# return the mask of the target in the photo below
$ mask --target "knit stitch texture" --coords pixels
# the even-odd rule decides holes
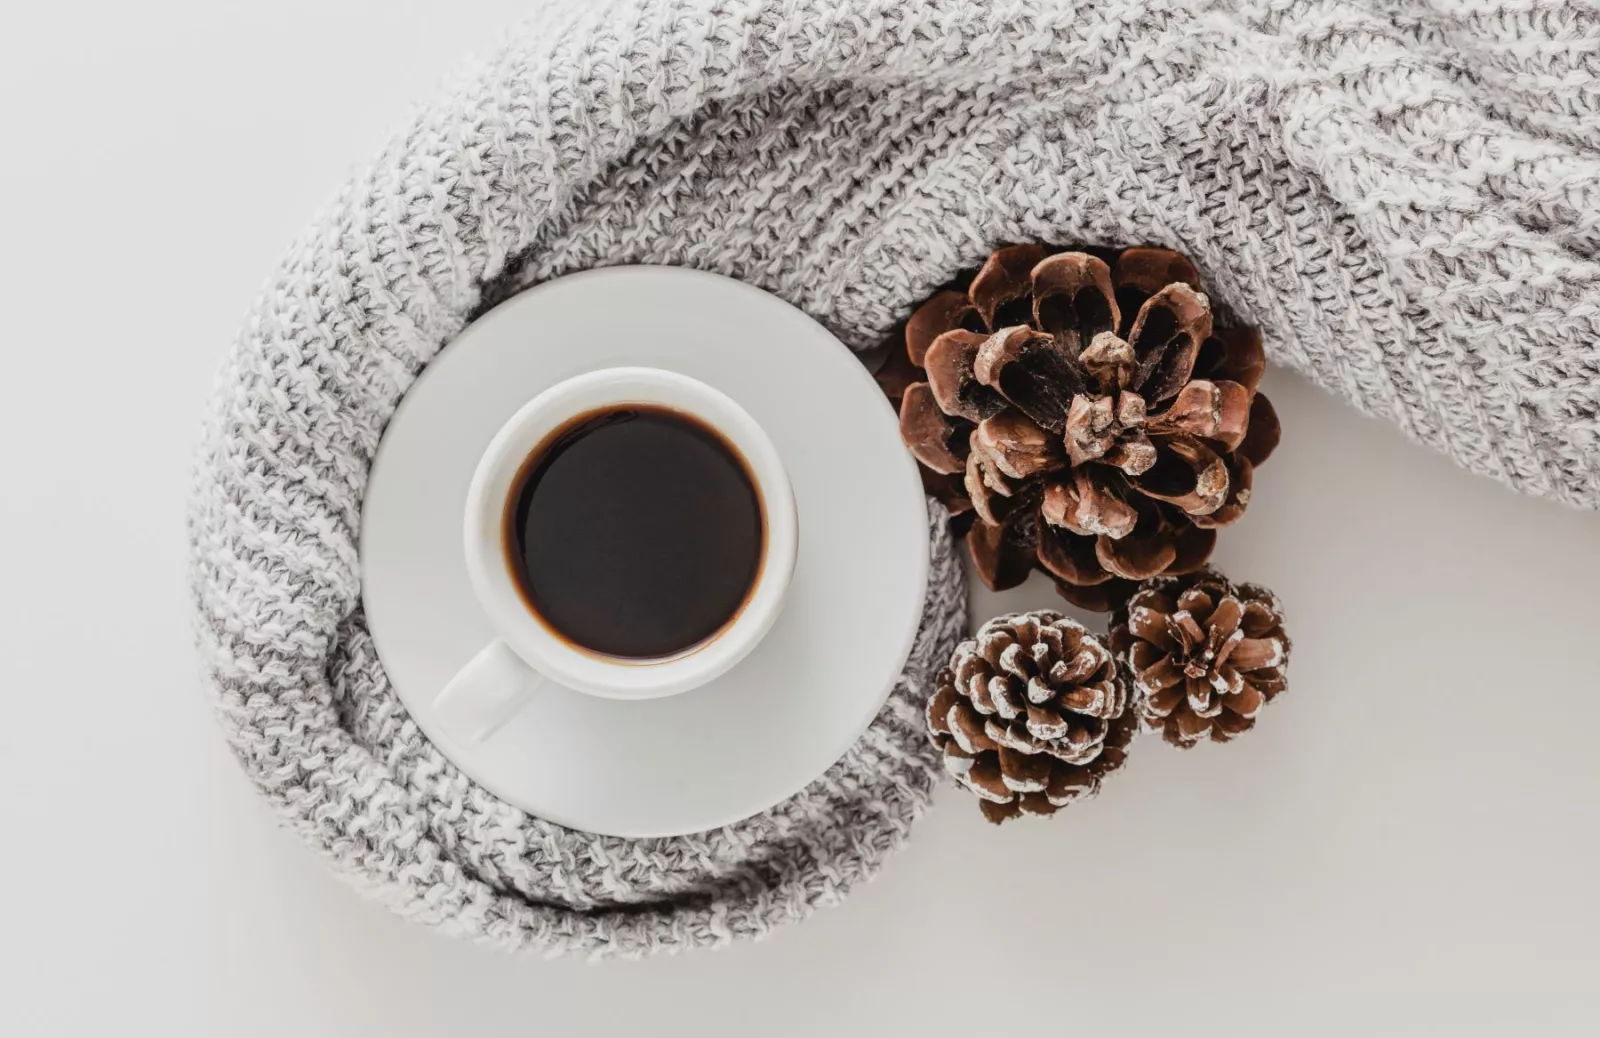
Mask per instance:
[[[1005,242],[1169,245],[1196,259],[1216,302],[1263,331],[1272,357],[1474,470],[1527,492],[1594,509],[1600,497],[1600,11],[1577,0],[576,0],[548,4],[496,54],[414,119],[299,237],[259,300],[229,360],[209,414],[191,511],[192,579],[209,682],[235,754],[270,803],[345,876],[409,916],[513,948],[632,955],[761,934],[839,896],[876,869],[926,803],[937,764],[915,717],[930,671],[965,624],[955,565],[939,523],[925,624],[904,675],[870,733],[820,781],[766,815],[697,837],[633,842],[572,832],[526,816],[467,780],[426,741],[394,697],[361,618],[356,544],[367,467],[395,404],[430,358],[490,304],[526,286],[587,267],[626,263],[684,264],[744,279],[808,311],[854,348],[870,348],[931,289]]]

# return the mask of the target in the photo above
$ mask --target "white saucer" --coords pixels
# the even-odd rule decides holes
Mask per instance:
[[[379,655],[399,697],[426,734],[464,772],[503,799],[537,816],[572,828],[628,837],[680,835],[725,825],[769,808],[804,788],[847,751],[875,717],[902,668],[917,628],[924,597],[929,547],[924,493],[890,407],[856,356],[816,322],[777,298],[728,278],[679,268],[620,266],[569,276],[522,293],[475,322],[431,363],[404,397],[385,432],[366,489],[361,537],[364,606]],[[744,661],[713,683],[666,699],[627,702],[540,687],[535,700],[488,740],[469,747],[451,742],[435,719],[431,703],[445,683],[494,636],[470,588],[461,539],[466,490],[482,451],[505,420],[539,392],[574,375],[621,364],[660,367],[688,374],[730,395],[760,422],[781,454],[794,487],[801,542],[790,596],[774,628]]]

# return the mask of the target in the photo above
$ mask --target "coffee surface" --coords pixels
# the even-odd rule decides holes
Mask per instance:
[[[690,417],[664,408],[630,405],[586,414],[571,421],[530,456],[514,484],[506,513],[506,554],[528,605],[557,635],[578,646],[608,656],[642,660],[669,657],[696,646],[719,633],[739,613],[759,573],[764,549],[764,523],[758,491],[741,457],[713,429]]]

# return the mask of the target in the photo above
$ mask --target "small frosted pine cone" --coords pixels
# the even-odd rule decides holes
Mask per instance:
[[[1113,618],[1110,639],[1116,657],[1128,667],[1137,709],[1149,729],[1160,730],[1167,742],[1186,749],[1205,739],[1224,743],[1253,727],[1260,708],[1283,692],[1291,642],[1283,627],[1283,609],[1273,592],[1251,584],[1236,584],[1210,569],[1184,577],[1158,577],[1147,582]]]
[[[980,799],[981,811],[991,822],[1000,823],[1023,814],[1048,815],[1097,791],[1103,776],[1121,766],[1137,726],[1127,687],[1109,647],[1079,623],[1051,611],[1000,616],[985,623],[972,638],[957,647],[949,666],[939,673],[927,710],[927,724],[934,743],[943,751],[946,770]]]

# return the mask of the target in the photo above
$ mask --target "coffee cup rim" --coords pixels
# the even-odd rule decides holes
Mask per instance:
[[[613,699],[652,699],[688,691],[725,673],[751,652],[775,623],[788,590],[798,548],[798,524],[792,488],[778,451],[758,422],[741,405],[711,385],[685,374],[651,367],[612,367],[577,375],[546,389],[520,408],[497,431],[480,458],[468,489],[463,528],[468,573],[474,593],[497,635],[532,669],[554,682],[583,693]],[[585,413],[629,404],[662,407],[686,414],[716,430],[741,457],[760,497],[765,528],[763,557],[756,579],[739,612],[714,637],[675,656],[650,660],[620,659],[582,648],[560,638],[529,606],[513,573],[504,543],[504,515],[518,476],[531,454],[567,423]]]

